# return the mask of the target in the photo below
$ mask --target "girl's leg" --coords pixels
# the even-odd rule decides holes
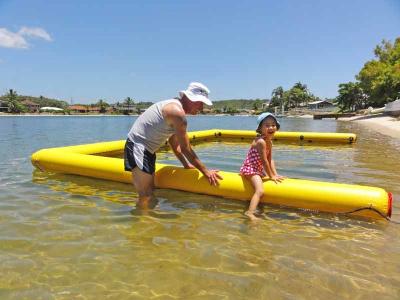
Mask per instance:
[[[254,189],[254,193],[251,199],[249,207],[245,214],[247,216],[252,220],[255,220],[259,219],[254,214],[257,208],[258,204],[264,193],[263,183],[261,177],[258,175],[254,175],[249,178],[252,185]]]

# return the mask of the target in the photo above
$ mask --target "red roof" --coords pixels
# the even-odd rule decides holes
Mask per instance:
[[[70,108],[68,109],[73,110],[85,110],[86,112],[87,108],[88,107],[81,105],[72,105],[68,107]]]

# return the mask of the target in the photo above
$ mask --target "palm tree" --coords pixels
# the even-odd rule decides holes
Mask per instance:
[[[276,88],[272,91],[272,97],[282,98],[284,91],[282,86],[280,86]]]
[[[276,88],[272,91],[272,101],[270,102],[276,101],[280,104],[281,108],[281,113],[285,112],[284,111],[284,90],[282,86],[280,86]]]
[[[366,102],[367,98],[363,91],[359,82],[349,82],[345,83],[339,84],[339,88],[338,92],[339,94],[336,99],[336,100],[342,112],[347,110],[354,111],[364,107]]]
[[[127,106],[127,109],[128,113],[130,112],[131,108],[132,105],[133,107],[134,101],[134,100],[129,97],[128,97],[124,100],[123,104]]]
[[[292,87],[297,88],[305,92],[308,92],[308,88],[306,84],[302,84],[301,82],[298,82]]]
[[[292,89],[294,96],[295,106],[299,105],[297,104],[303,104],[303,106],[305,102],[307,105],[309,101],[313,99],[313,97],[311,93],[310,93],[306,84],[302,84],[301,82],[297,82],[293,87]]]
[[[9,113],[19,113],[23,111],[23,106],[18,102],[17,97],[17,92],[12,89],[10,89],[8,94],[6,94],[6,95],[8,110]]]
[[[101,99],[96,103],[97,104],[95,105],[100,107],[100,113],[105,113],[106,111],[107,106],[108,108],[108,103]]]

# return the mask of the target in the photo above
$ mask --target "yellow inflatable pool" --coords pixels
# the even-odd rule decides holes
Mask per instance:
[[[392,195],[381,188],[357,185],[332,183],[297,179],[287,179],[279,184],[268,181],[264,182],[265,193],[262,202],[317,211],[337,213],[350,213],[354,215],[376,218],[391,216],[392,202]],[[32,155],[31,160],[33,165],[41,170],[86,176],[127,183],[131,183],[131,173],[124,171],[123,159],[112,157],[119,155],[123,152],[125,140],[46,149],[39,150]],[[224,179],[220,181],[220,185],[216,187],[211,186],[201,173],[194,169],[184,169],[180,167],[162,164],[157,164],[156,168],[155,183],[157,188],[166,188],[224,197],[229,199],[250,200],[253,190],[249,182],[241,177],[238,173],[226,172],[220,172]],[[295,141],[339,143],[353,143],[357,137],[353,134],[340,133],[278,132],[275,137],[277,141]],[[255,135],[254,131],[215,130],[191,132],[189,136],[192,141],[237,140],[252,139]]]

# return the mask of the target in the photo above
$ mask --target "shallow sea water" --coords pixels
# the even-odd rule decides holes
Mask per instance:
[[[249,223],[243,216],[247,203],[203,195],[162,189],[156,191],[159,201],[159,205],[145,216],[135,210],[136,193],[131,185],[69,175],[43,173],[33,169],[30,163],[30,155],[37,149],[102,141],[123,139],[135,117],[0,117],[0,299],[292,299],[400,299],[400,225],[382,220],[374,221],[343,216],[313,213],[267,205],[263,207],[265,220],[256,224]],[[356,123],[328,120],[292,119],[281,119],[283,131],[355,132],[358,136],[357,144],[352,145],[274,144],[274,157],[279,172],[287,177],[378,186],[392,192],[394,196],[393,220],[400,222],[400,156],[399,152],[400,142],[370,130]],[[237,172],[248,148],[248,144],[211,143],[195,146],[196,151],[207,166]],[[190,131],[214,128],[235,129],[254,129],[255,118],[231,116],[218,117],[196,116],[189,119]],[[160,152],[157,157],[159,161],[178,164],[171,153]]]

